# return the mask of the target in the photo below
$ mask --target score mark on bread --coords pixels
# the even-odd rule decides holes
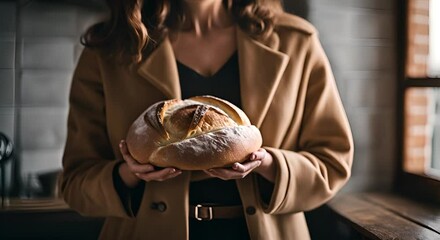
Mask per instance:
[[[129,151],[136,160],[141,163],[148,163],[162,167],[174,167],[184,170],[200,170],[228,166],[236,162],[242,162],[248,159],[250,153],[260,148],[262,143],[262,138],[259,130],[251,124],[245,113],[233,104],[222,99],[210,96],[198,96],[183,100],[175,99],[156,103],[151,106],[135,120],[128,132],[126,139]]]

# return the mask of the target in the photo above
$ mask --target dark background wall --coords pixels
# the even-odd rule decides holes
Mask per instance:
[[[103,16],[103,9],[98,0],[92,1],[38,1],[22,0],[17,2],[13,1],[0,2],[0,129],[13,139],[17,147],[17,157],[20,163],[22,183],[32,185],[34,175],[61,168],[60,161],[66,133],[67,97],[72,73],[82,47],[79,43],[79,37],[85,28]],[[355,158],[352,178],[343,191],[388,190],[391,185],[394,163],[394,118],[395,114],[394,103],[396,70],[395,61],[394,1],[370,0],[357,1],[343,0],[328,1],[324,0],[296,0],[284,2],[286,9],[306,18],[314,24],[320,33],[321,40],[331,62],[343,102],[353,130],[355,142]]]
[[[15,142],[18,174],[15,178],[23,186],[21,196],[37,196],[41,191],[41,183],[37,180],[38,175],[61,169],[61,157],[66,135],[67,101],[69,88],[73,70],[82,48],[79,42],[79,37],[86,27],[103,17],[105,10],[99,0],[89,1],[70,0],[62,1],[43,1],[22,0],[0,2],[0,131],[5,133]],[[395,18],[396,10],[395,1],[371,0],[356,1],[348,0],[289,0],[284,3],[286,10],[293,12],[311,21],[319,32],[322,43],[331,63],[343,103],[346,109],[355,139],[355,158],[352,177],[342,192],[385,191],[390,189],[393,177],[395,143],[394,139],[396,74],[395,57]],[[327,224],[332,223],[331,215],[324,208],[308,214],[315,231],[325,233],[322,229],[322,220]],[[345,230],[341,226],[334,222],[326,228]],[[7,168],[11,170],[14,166],[8,163]],[[8,174],[7,179],[14,177]]]
[[[351,180],[343,190],[350,192],[378,190],[383,191],[391,189],[395,160],[395,96],[397,85],[396,76],[396,23],[395,19],[396,11],[395,1],[371,0],[354,1],[350,0],[294,0],[285,2],[285,6],[288,10],[301,9],[297,12],[305,15],[316,27],[319,32],[323,46],[329,57],[335,76],[342,100],[349,118],[355,141],[355,158]]]

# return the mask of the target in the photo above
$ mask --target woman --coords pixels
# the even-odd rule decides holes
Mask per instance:
[[[349,178],[353,152],[351,132],[336,87],[328,61],[318,40],[316,30],[306,21],[283,12],[278,1],[239,0],[180,0],[176,1],[158,0],[107,0],[112,14],[107,22],[93,26],[84,36],[85,47],[74,74],[71,91],[67,142],[63,160],[64,170],[61,187],[65,200],[72,208],[85,215],[107,217],[99,238],[111,239],[310,239],[303,212],[312,209],[326,202],[340,189]],[[183,171],[173,168],[158,169],[148,164],[137,164],[130,155],[123,140],[130,125],[137,116],[153,103],[170,98],[183,98],[202,94],[210,94],[226,99],[241,107],[263,134],[263,148],[250,155],[250,159],[242,164],[236,163],[232,168],[210,169],[206,171]]]

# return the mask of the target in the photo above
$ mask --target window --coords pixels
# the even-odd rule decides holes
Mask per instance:
[[[440,0],[406,0],[401,9],[401,16],[399,23],[403,23],[399,35],[401,49],[399,59],[403,59],[400,63],[398,106],[399,122],[398,126],[399,157],[400,161],[397,182],[398,189],[402,191],[418,197],[428,198],[440,202]]]

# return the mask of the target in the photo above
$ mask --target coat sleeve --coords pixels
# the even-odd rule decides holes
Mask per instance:
[[[282,213],[306,211],[315,208],[329,200],[346,182],[350,175],[353,156],[353,144],[352,135],[348,121],[340,99],[330,65],[315,32],[310,37],[308,52],[306,58],[303,79],[306,85],[306,91],[302,113],[301,125],[297,139],[293,140],[297,143],[295,151],[268,147],[267,151],[272,154],[277,165],[277,175],[271,199],[265,209],[265,213]]]
[[[131,215],[129,211],[116,190],[113,178],[113,170],[120,161],[116,161],[107,133],[105,105],[103,86],[99,68],[99,62],[95,52],[86,48],[82,53],[74,73],[70,93],[70,104],[68,120],[68,133],[63,158],[63,172],[60,181],[60,188],[65,201],[69,206],[83,215],[94,216],[110,216],[127,217]]]

